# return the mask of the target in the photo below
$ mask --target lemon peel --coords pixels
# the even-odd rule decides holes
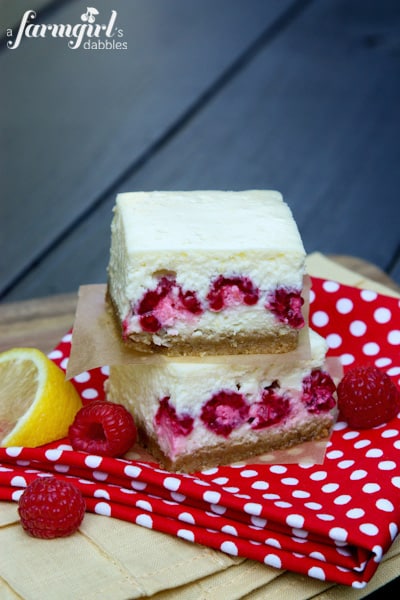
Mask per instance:
[[[15,446],[36,447],[64,437],[68,434],[68,429],[78,411],[82,406],[81,398],[71,382],[66,380],[64,372],[42,352],[35,348],[14,348],[0,354],[0,445],[4,447]]]

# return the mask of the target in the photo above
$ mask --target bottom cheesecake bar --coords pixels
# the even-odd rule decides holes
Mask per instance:
[[[164,468],[174,471],[192,472],[255,457],[270,450],[288,448],[305,441],[321,439],[328,435],[334,421],[335,405],[335,384],[324,368],[327,346],[325,340],[310,329],[311,358],[302,359],[285,356],[244,356],[241,363],[206,362],[201,359],[182,360],[166,358],[158,364],[128,365],[112,366],[106,385],[107,399],[124,405],[134,416],[141,442]]]

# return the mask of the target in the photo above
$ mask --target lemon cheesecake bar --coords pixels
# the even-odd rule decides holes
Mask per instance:
[[[172,355],[282,353],[295,349],[299,331],[303,327],[302,298],[305,253],[299,232],[289,207],[285,204],[280,193],[273,191],[249,190],[239,191],[132,192],[117,195],[111,229],[111,246],[108,270],[108,298],[125,341],[140,351],[159,352]]]
[[[276,355],[271,357],[251,356],[243,357],[243,361],[225,362],[211,362],[196,358],[187,359],[166,357],[158,364],[122,365],[112,366],[106,385],[107,399],[124,405],[134,417],[141,442],[166,469],[190,472],[249,458],[273,449],[286,448],[307,440],[319,439],[327,436],[334,420],[335,384],[324,368],[327,343],[317,333],[310,331],[311,357],[306,359],[296,358],[297,353],[288,353],[285,357]]]

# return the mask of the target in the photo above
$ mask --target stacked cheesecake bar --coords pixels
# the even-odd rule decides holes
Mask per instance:
[[[139,364],[112,366],[106,388],[108,399],[125,405],[133,414],[143,443],[164,467],[173,470],[191,471],[249,458],[272,449],[288,447],[302,441],[326,437],[333,422],[334,383],[323,367],[326,351],[326,342],[310,330],[310,354],[296,352],[300,331],[305,325],[302,309],[305,253],[299,232],[289,209],[278,192],[252,190],[237,192],[207,191],[183,192],[147,192],[120,194],[117,198],[112,226],[108,287],[108,300],[119,327],[124,343],[145,354],[162,355],[162,360]]]

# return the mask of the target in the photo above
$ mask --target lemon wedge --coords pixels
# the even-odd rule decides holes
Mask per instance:
[[[0,443],[1,447],[16,446],[34,447],[51,442],[66,436],[70,425],[74,419],[75,415],[82,405],[81,399],[71,382],[67,381],[63,371],[44,354],[40,350],[33,348],[14,348],[0,354]]]

